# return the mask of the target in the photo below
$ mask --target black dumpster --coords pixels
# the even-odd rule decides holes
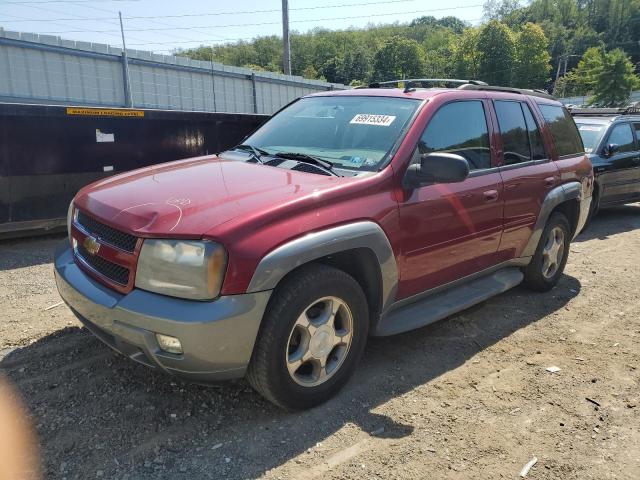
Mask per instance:
[[[82,107],[0,103],[0,238],[44,231],[64,226],[67,208],[71,199],[81,187],[95,180],[121,172],[158,163],[219,152],[238,143],[267,119],[266,115]]]

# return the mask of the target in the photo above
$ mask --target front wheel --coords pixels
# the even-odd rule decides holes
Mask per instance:
[[[551,215],[544,229],[534,256],[525,270],[524,284],[533,290],[540,291],[547,291],[552,289],[558,282],[564,270],[568,257],[571,232],[567,218],[564,214],[557,212]]]
[[[268,400],[288,410],[308,409],[325,401],[337,393],[352,375],[364,349],[368,332],[369,318],[366,298],[359,284],[349,274],[337,269],[320,264],[304,267],[283,281],[274,292],[263,321],[246,377],[254,388]]]

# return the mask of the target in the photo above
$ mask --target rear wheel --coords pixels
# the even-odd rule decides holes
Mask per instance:
[[[247,379],[256,390],[270,401],[288,410],[310,408],[325,401],[338,392],[351,376],[364,349],[368,332],[368,308],[365,295],[357,282],[343,271],[323,265],[311,265],[291,274],[274,292],[261,326],[260,332],[248,370]]]
[[[569,226],[569,222],[564,214],[557,212],[551,215],[542,234],[536,251],[530,263],[525,269],[525,277],[524,281],[525,285],[534,290],[539,291],[547,291],[553,288],[559,280],[562,274],[568,258],[571,231]]]

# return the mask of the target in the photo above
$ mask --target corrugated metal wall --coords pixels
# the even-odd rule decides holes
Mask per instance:
[[[272,113],[295,98],[314,92],[347,88],[343,85],[266,72],[254,72],[249,69],[136,50],[127,49],[132,105],[140,108],[243,113]],[[0,101],[35,103],[113,106],[127,106],[126,84],[121,49],[107,45],[65,40],[59,37],[7,31],[0,28]]]

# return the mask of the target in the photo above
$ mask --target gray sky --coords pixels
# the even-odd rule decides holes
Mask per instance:
[[[48,34],[74,40],[121,45],[117,11],[122,11],[128,48],[167,53],[174,48],[187,48],[205,44],[213,44],[271,34],[281,35],[281,0],[236,0],[232,2],[192,0],[0,0],[0,27],[10,30]],[[482,0],[454,0],[447,2],[431,0],[290,0],[290,29],[302,32],[318,27],[337,29],[352,27],[363,27],[370,23],[405,22],[423,15],[432,15],[436,17],[455,16],[477,25],[482,15]]]

